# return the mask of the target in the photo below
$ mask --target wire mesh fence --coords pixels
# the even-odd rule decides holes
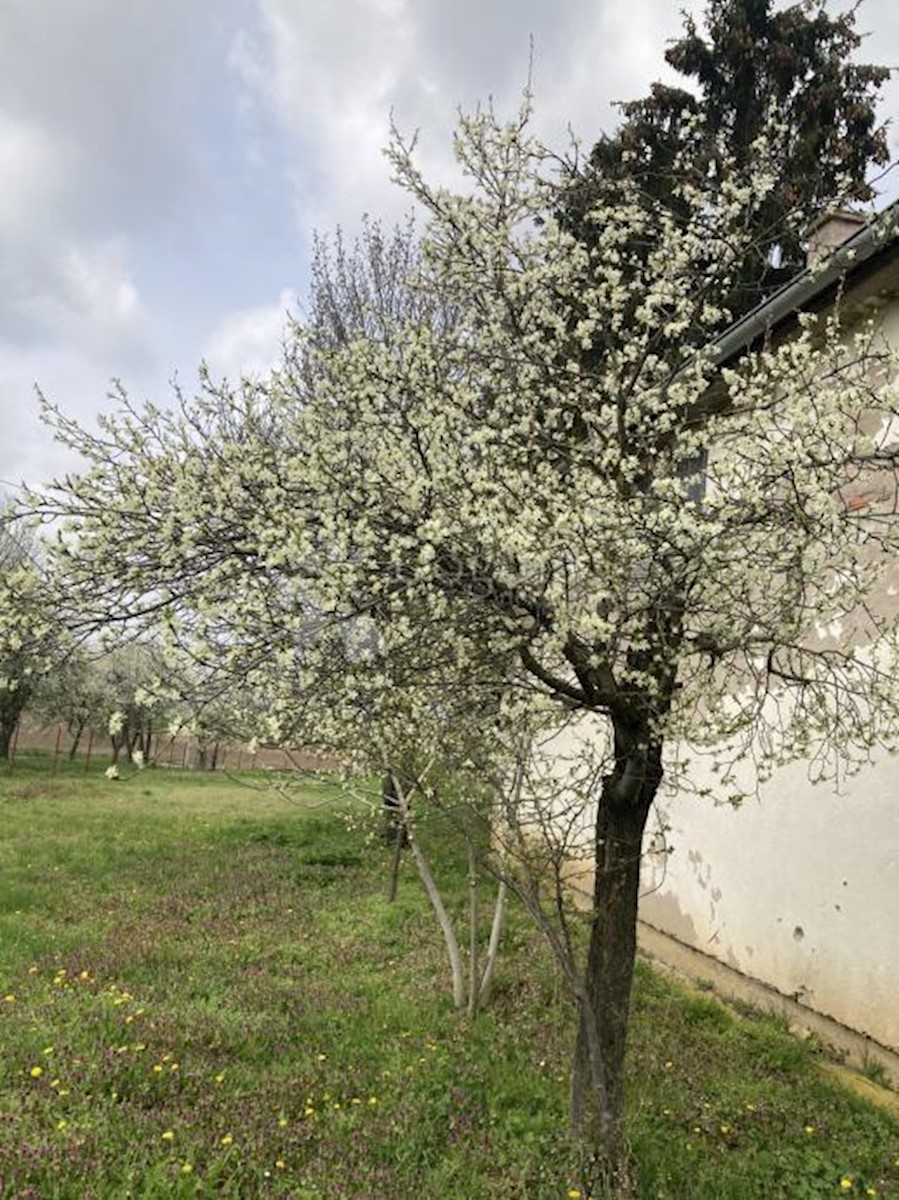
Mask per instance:
[[[335,760],[327,756],[268,744],[252,747],[246,744],[208,738],[202,740],[181,734],[174,736],[167,730],[147,731],[140,741],[141,758],[144,765],[177,770],[235,771],[250,770],[281,770],[330,771],[336,768]],[[12,738],[5,767],[8,772],[43,764],[52,776],[62,771],[102,772],[115,763],[127,765],[131,756],[126,747],[116,747],[107,733],[89,729],[75,733],[63,723],[42,724],[26,720],[17,725]]]

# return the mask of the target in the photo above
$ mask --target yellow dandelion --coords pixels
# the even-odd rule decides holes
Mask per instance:
[[[4,1002],[9,1003],[15,1003],[17,999],[16,995],[13,993],[7,993],[4,997]]]
[[[729,1124],[725,1123],[720,1124],[720,1130],[723,1135],[729,1133],[731,1128]]]
[[[170,1130],[166,1130],[161,1134],[162,1140],[170,1142],[173,1141],[175,1136],[174,1131]]]
[[[184,1175],[188,1175],[192,1173],[194,1169],[193,1164],[189,1162],[186,1162],[181,1165],[181,1173]]]
[[[56,1129],[61,1132],[67,1128],[68,1124],[68,1120],[64,1119],[57,1120]]]
[[[876,1197],[878,1194],[877,1190],[872,1186],[866,1187],[866,1195]]]
[[[379,1102],[378,1098],[375,1096],[370,1096],[368,1099],[368,1105],[373,1108],[378,1106]]]
[[[288,1119],[282,1115],[278,1120],[278,1125],[281,1129],[287,1127],[288,1123]]]
[[[286,1165],[285,1161],[281,1159],[277,1159],[275,1163],[276,1168],[281,1169],[285,1169]]]
[[[573,1188],[568,1190],[567,1195],[570,1200],[580,1200],[582,1194],[580,1190]]]
[[[50,1087],[54,1089],[59,1087],[61,1082],[59,1078],[55,1078],[50,1081]]]
[[[157,1063],[151,1067],[151,1072],[155,1074],[161,1074],[164,1069],[162,1065]]]
[[[322,1062],[326,1061],[327,1056],[325,1054],[321,1053],[317,1055],[317,1060],[318,1062]]]
[[[233,1137],[230,1133],[225,1135],[221,1139],[221,1145],[225,1147],[230,1147],[233,1143]]]
[[[813,1135],[816,1131],[815,1127],[811,1125],[806,1125],[804,1128],[805,1133],[808,1135]]]
[[[315,1109],[311,1106],[307,1105],[304,1111],[304,1116],[309,1117],[314,1115]]]
[[[41,1077],[43,1074],[43,1068],[39,1066],[32,1066],[29,1073],[31,1077],[36,1079]]]
[[[840,1180],[840,1188],[845,1191],[852,1190],[854,1186],[852,1179],[848,1177],[844,1176]]]
[[[217,1084],[221,1084],[225,1077],[224,1072],[220,1072],[214,1076],[214,1082]]]

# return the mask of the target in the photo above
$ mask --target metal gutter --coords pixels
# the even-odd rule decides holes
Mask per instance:
[[[808,267],[719,336],[711,346],[716,365],[723,366],[735,356],[749,347],[757,338],[773,331],[777,326],[891,246],[899,241],[899,201],[895,201],[820,263]]]

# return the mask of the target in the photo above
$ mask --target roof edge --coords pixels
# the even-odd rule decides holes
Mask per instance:
[[[713,341],[710,348],[716,365],[723,366],[736,355],[750,346],[758,337],[771,332],[838,281],[848,277],[899,239],[899,201],[895,201],[880,213],[873,216],[864,227],[850,237],[823,260],[805,269],[732,325]]]

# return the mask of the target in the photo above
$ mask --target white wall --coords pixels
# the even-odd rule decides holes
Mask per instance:
[[[760,801],[750,800],[737,810],[693,797],[660,797],[660,815],[670,826],[670,855],[647,855],[641,917],[651,925],[892,1048],[899,1049],[899,762],[885,755],[837,794],[831,785],[810,785],[802,764],[783,769],[763,788]]]

